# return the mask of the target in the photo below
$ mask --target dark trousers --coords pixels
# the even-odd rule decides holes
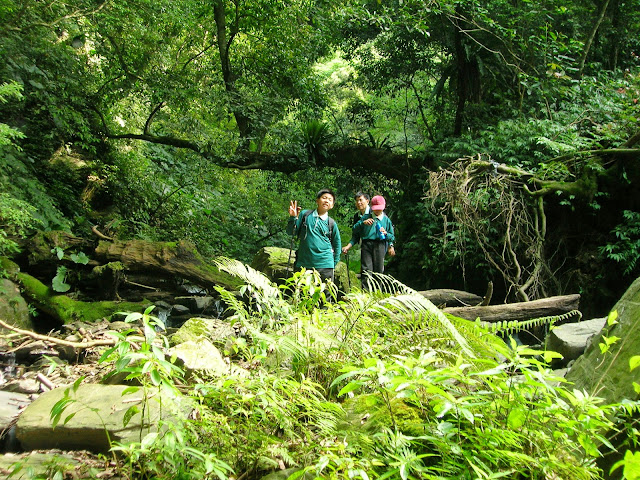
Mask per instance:
[[[334,268],[313,268],[313,270],[317,271],[320,276],[321,280],[326,284],[330,279],[333,284],[334,282]],[[338,297],[337,299],[331,294],[327,294],[327,302],[332,303],[336,300],[340,298],[340,294],[338,291]],[[302,267],[295,267],[295,271],[300,271]]]
[[[321,279],[326,283],[330,279],[333,283],[334,281],[334,269],[332,268],[320,268],[315,270],[320,274]]]
[[[370,290],[367,272],[384,273],[384,260],[386,255],[387,247],[386,241],[378,240],[363,240],[361,247],[361,267],[362,275],[361,277],[363,290]]]
[[[308,270],[313,270],[317,271],[320,276],[321,280],[326,283],[329,279],[334,283],[334,268],[322,268],[304,267]],[[294,266],[295,271],[299,271],[303,268],[295,265]]]

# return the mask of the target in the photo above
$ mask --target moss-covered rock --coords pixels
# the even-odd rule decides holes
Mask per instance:
[[[28,305],[22,296],[16,284],[5,278],[0,278],[0,319],[18,328],[27,329],[32,329],[33,327],[30,316]]]
[[[567,380],[574,382],[576,388],[586,391],[593,395],[604,398],[608,402],[616,402],[626,399],[638,400],[639,396],[634,389],[633,382],[640,383],[638,369],[630,371],[629,362],[631,357],[640,355],[640,336],[636,333],[640,328],[640,278],[637,278],[611,311],[617,311],[618,317],[616,325],[606,326],[601,333],[593,337],[590,345],[582,356],[578,358],[566,376]],[[603,342],[603,336],[619,338],[604,355],[598,345]]]
[[[340,261],[337,265],[335,269],[334,274],[335,281],[341,291],[349,294],[354,287],[361,289],[361,283],[355,271],[348,269],[346,263]]]
[[[295,252],[285,248],[273,247],[264,247],[257,252],[252,261],[250,266],[255,269],[263,273],[273,281],[278,283],[282,283],[292,275],[293,271],[293,263],[295,260]]]
[[[273,247],[262,247],[254,257],[250,266],[255,269],[263,273],[272,281],[281,284],[285,282],[293,273],[293,264],[295,260],[295,252],[285,248]],[[342,292],[349,293],[352,287],[356,286],[360,288],[360,282],[355,271],[347,271],[347,265],[343,262],[339,262],[335,269],[334,274],[335,283]]]
[[[171,345],[176,345],[188,342],[197,342],[201,340],[216,341],[221,341],[227,338],[236,336],[235,330],[226,322],[220,320],[207,318],[196,317],[192,317],[183,324],[170,338]]]
[[[345,422],[338,427],[345,430],[361,430],[371,433],[377,432],[385,428],[393,429],[395,425],[399,431],[407,435],[416,436],[424,434],[424,422],[423,418],[424,413],[421,409],[407,403],[403,399],[395,398],[391,399],[388,407],[381,396],[376,394],[364,394],[346,400],[343,405],[345,412]]]

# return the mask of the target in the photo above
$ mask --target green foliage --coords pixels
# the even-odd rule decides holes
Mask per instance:
[[[504,474],[536,477],[551,470],[562,476],[569,474],[578,478],[599,478],[591,456],[599,456],[593,438],[606,442],[603,435],[612,424],[596,399],[546,383],[553,378],[534,357],[540,352],[513,345],[513,351],[505,348],[498,350],[508,359],[503,363],[484,362],[484,370],[477,370],[461,359],[454,365],[442,367],[438,355],[426,355],[417,357],[399,356],[391,360],[369,359],[360,367],[345,367],[342,375],[334,380],[338,385],[348,381],[342,388],[341,395],[361,389],[377,391],[388,399],[385,403],[391,415],[391,431],[378,431],[376,445],[370,453],[382,461],[380,471],[394,471],[390,478],[406,478],[402,470],[429,475],[442,475],[446,478],[472,478]],[[422,429],[422,435],[401,436],[404,447],[400,452],[384,448],[389,441],[400,434],[393,420],[392,398],[401,398],[418,410],[418,424],[412,427]],[[592,419],[589,434],[579,433],[585,415]],[[510,379],[510,370],[521,372],[521,380]]]
[[[323,285],[294,278],[281,290],[260,273],[229,258],[219,258],[218,266],[246,282],[241,298],[220,288],[219,292],[232,311],[228,321],[241,323],[246,334],[230,348],[233,364],[228,375],[212,379],[202,372],[194,383],[184,383],[181,373],[167,357],[161,323],[147,311],[127,316],[127,322],[141,321],[143,338],[134,330],[116,334],[117,344],[105,350],[101,359],[142,384],[143,395],[149,400],[157,388],[171,394],[194,413],[186,419],[163,424],[159,430],[129,444],[115,444],[112,451],[120,453],[119,467],[121,474],[143,478],[204,478],[257,477],[289,466],[298,470],[291,478],[301,478],[306,473],[328,478],[408,479],[413,478],[477,478],[508,477],[601,479],[595,460],[603,448],[613,448],[605,436],[631,407],[601,405],[601,400],[573,389],[548,369],[547,362],[554,354],[511,343],[507,346],[479,324],[444,316],[440,310],[409,288],[387,277],[374,279],[385,292],[349,294],[338,303],[325,303],[313,298]],[[50,414],[56,424],[70,420],[63,416],[77,382]],[[615,468],[624,467],[627,478],[634,478],[635,454],[629,453]],[[309,271],[297,273],[314,280]]]
[[[0,192],[0,255],[5,255],[19,252],[18,245],[15,240],[24,238],[36,228],[41,225],[35,216],[35,208],[26,202],[19,200],[4,192]]]
[[[107,349],[102,355],[99,361],[104,362],[110,360],[114,362],[114,369],[112,373],[126,373],[126,380],[136,380],[146,387],[154,387],[174,393],[178,393],[174,382],[182,377],[184,372],[173,362],[167,361],[165,357],[165,350],[168,346],[168,339],[164,336],[158,336],[157,330],[165,330],[163,322],[150,314],[155,306],[150,306],[142,313],[131,313],[126,316],[125,322],[129,323],[140,321],[143,327],[144,339],[135,350],[132,340],[128,338],[132,331],[114,334],[118,340],[117,346]],[[157,345],[156,341],[160,339],[161,343]]]
[[[59,266],[56,271],[56,274],[52,280],[52,287],[54,291],[62,293],[66,292],[72,287],[66,283],[66,279],[68,270],[65,266]]]
[[[52,289],[56,292],[63,293],[69,291],[72,286],[66,282],[69,269],[63,265],[59,265],[56,270],[56,274],[52,280]],[[88,265],[89,259],[83,251],[78,253],[71,253],[68,257],[73,263],[77,264]],[[65,253],[61,247],[55,247],[50,251],[55,254],[58,260],[63,260]]]
[[[13,128],[6,124],[0,122],[0,148],[15,144],[15,141],[24,138],[24,134],[17,129]],[[7,97],[14,97],[18,99],[23,98],[21,93],[22,89],[22,86],[16,82],[12,82],[8,83],[4,83],[0,84],[0,104],[6,103],[8,101]]]
[[[301,131],[303,147],[307,153],[311,162],[315,164],[318,161],[327,156],[327,147],[332,138],[328,125],[317,120],[310,120],[302,124]]]
[[[616,226],[611,233],[615,236],[615,242],[609,243],[600,247],[600,252],[608,258],[621,265],[625,275],[629,275],[636,270],[638,259],[640,259],[640,213],[632,211],[626,210],[622,213],[624,222]]]

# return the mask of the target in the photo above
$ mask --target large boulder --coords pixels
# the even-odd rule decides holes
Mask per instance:
[[[172,399],[160,394],[150,395],[143,406],[143,389],[125,395],[125,390],[131,387],[119,385],[82,384],[76,391],[71,393],[68,398],[72,400],[60,417],[60,421],[54,430],[50,416],[56,403],[63,399],[66,389],[61,387],[43,393],[23,411],[16,425],[16,437],[25,450],[53,449],[72,450],[87,450],[97,452],[107,452],[110,447],[109,441],[127,443],[140,440],[150,432],[157,431],[160,419],[170,419],[177,409],[176,404]],[[132,407],[137,407],[137,412],[126,421]],[[144,418],[140,415],[144,410]]]
[[[560,353],[563,357],[561,364],[566,366],[569,362],[578,358],[584,353],[592,338],[600,332],[606,323],[606,318],[599,318],[578,322],[562,324],[551,329],[547,338],[547,349],[553,351]]]
[[[593,337],[592,341],[582,356],[578,358],[567,374],[566,378],[575,384],[576,389],[585,390],[591,394],[603,398],[608,402],[618,402],[624,399],[638,400],[639,396],[634,390],[633,383],[638,381],[638,370],[630,371],[630,357],[640,355],[640,337],[637,333],[640,328],[640,278],[637,278],[611,311],[617,311],[618,316],[617,323],[605,326],[599,334]],[[604,354],[598,345],[603,342],[603,336],[619,338]]]
[[[285,280],[292,276],[293,272],[293,264],[295,260],[295,251],[278,247],[263,247],[255,255],[250,265],[253,268],[263,273],[271,280],[278,283],[284,283]]]
[[[80,459],[74,458],[71,454],[59,452],[30,452],[21,454],[13,453],[8,453],[0,456],[0,478],[16,480],[29,480],[41,478],[63,478],[61,477],[53,477],[52,466],[58,466],[60,471],[74,474],[74,476],[69,478],[90,478],[88,473],[89,467],[86,463],[82,463]],[[81,472],[87,473],[86,477]]]

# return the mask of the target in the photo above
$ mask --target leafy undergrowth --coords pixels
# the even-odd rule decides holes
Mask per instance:
[[[128,321],[142,321],[145,341],[133,342],[122,332],[115,346],[103,352],[102,362],[140,382],[148,402],[161,395],[175,397],[183,414],[133,444],[113,444],[108,471],[116,477],[131,479],[257,479],[279,470],[285,478],[436,479],[516,478],[601,479],[596,459],[608,445],[607,432],[625,427],[624,408],[603,405],[585,392],[576,391],[549,370],[547,363],[555,354],[505,342],[478,324],[447,316],[417,293],[387,277],[380,277],[378,293],[352,293],[336,301],[331,299],[335,293],[312,272],[297,272],[284,286],[276,287],[265,276],[238,262],[220,258],[218,266],[246,282],[240,297],[222,288],[217,289],[229,307],[229,320],[245,335],[219,345],[235,367],[224,377],[191,374],[188,379],[166,354],[166,339],[158,332],[163,326],[150,312],[129,315]],[[73,401],[73,387],[52,413],[53,424],[65,421],[65,406]]]

